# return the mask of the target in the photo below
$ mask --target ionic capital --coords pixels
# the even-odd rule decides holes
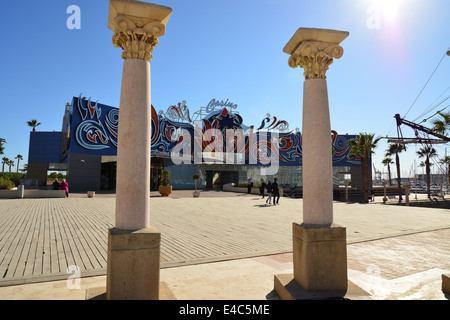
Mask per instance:
[[[343,53],[343,49],[339,44],[316,41],[303,41],[290,57],[288,61],[289,67],[296,68],[299,66],[304,69],[304,73],[305,79],[321,78],[326,79],[326,72],[332,63],[334,58],[338,59],[342,57]]]

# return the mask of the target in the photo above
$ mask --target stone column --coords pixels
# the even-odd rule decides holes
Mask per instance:
[[[386,193],[386,187],[387,183],[388,182],[384,181],[382,183],[384,187],[384,193],[383,202],[385,203],[388,199]]]
[[[123,49],[122,58],[124,59],[120,102],[117,161],[116,216],[115,228],[109,229],[107,284],[107,299],[159,299],[160,233],[156,228],[150,226],[150,186],[151,112],[150,63],[154,47],[158,44],[158,37],[164,35],[166,24],[172,12],[172,8],[131,0],[110,0],[108,28],[114,31],[113,46]]]
[[[410,205],[409,200],[409,196],[410,192],[411,184],[408,183],[408,184],[403,185],[403,187],[405,190],[405,200],[406,198],[405,202],[406,206],[409,206]]]
[[[303,68],[305,78],[303,96],[302,160],[303,166],[303,223],[310,225],[329,225],[333,223],[333,188],[331,130],[326,73],[335,58],[342,58],[343,50],[339,44],[348,36],[348,32],[337,31],[333,30],[300,28],[294,35],[285,47],[284,52],[290,55],[288,62],[290,67],[295,68],[299,67]]]
[[[347,271],[346,240],[346,228],[333,223],[332,149],[331,142],[331,130],[326,75],[327,70],[334,60],[342,57],[343,50],[340,44],[350,33],[347,32],[323,29],[300,28],[289,41],[283,51],[291,56],[288,62],[290,67],[295,68],[300,67],[304,69],[303,120],[302,145],[303,179],[303,224],[293,223],[293,232],[294,278],[301,289],[307,292],[319,292],[324,296],[344,296],[348,288]],[[282,287],[286,289],[293,286],[282,285],[281,277],[278,277],[278,286],[275,278],[275,289]]]
[[[348,187],[350,186],[351,182],[347,180],[345,182],[344,180],[345,190],[345,202],[349,202],[348,193]]]

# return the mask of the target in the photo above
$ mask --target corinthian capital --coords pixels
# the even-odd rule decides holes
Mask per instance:
[[[289,67],[296,68],[299,66],[304,69],[304,73],[305,79],[321,78],[326,79],[326,73],[333,61],[342,57],[343,53],[343,49],[339,44],[350,34],[347,32],[323,29],[319,29],[299,28],[285,47],[283,51],[291,56],[288,61]]]
[[[304,73],[305,79],[320,78],[326,79],[326,72],[332,63],[334,58],[338,59],[342,57],[343,53],[343,48],[337,44],[315,41],[303,41],[291,56],[288,61],[289,67],[296,68],[299,66],[304,69]]]
[[[151,61],[153,48],[159,43],[158,37],[165,35],[165,27],[173,9],[167,7],[131,0],[110,0],[110,6],[108,28],[115,32],[112,39],[114,47],[123,48],[122,59],[139,59]]]
[[[151,21],[146,21],[142,19],[136,20],[124,15],[119,15],[114,18],[115,31],[112,40],[114,46],[123,49],[122,58],[125,59],[140,59],[148,61],[151,61],[152,57],[152,52],[154,48],[159,42],[158,37],[165,33],[165,26],[160,22],[155,20]]]

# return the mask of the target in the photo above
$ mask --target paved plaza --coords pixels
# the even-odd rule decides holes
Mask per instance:
[[[151,224],[161,231],[161,279],[178,299],[276,299],[273,291],[273,274],[292,273],[292,222],[302,222],[302,199],[281,198],[278,206],[268,205],[259,196],[227,192],[202,192],[201,198],[192,198],[192,191],[179,191],[166,198],[151,193]],[[105,287],[107,240],[107,230],[114,226],[115,200],[114,194],[98,195],[90,199],[84,194],[72,194],[70,198],[48,199],[0,199],[0,299],[85,299],[88,288]],[[342,203],[334,202],[335,222],[347,227],[348,257],[348,275],[350,280],[368,292],[373,299],[447,299],[441,290],[441,275],[450,272],[450,213],[448,209],[439,209],[370,204]],[[68,289],[68,266],[77,266],[81,273],[81,289]]]

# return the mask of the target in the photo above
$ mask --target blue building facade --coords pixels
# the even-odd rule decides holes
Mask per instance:
[[[209,188],[219,188],[228,183],[245,182],[250,177],[255,181],[277,177],[280,184],[287,186],[301,186],[302,148],[301,133],[297,130],[291,130],[287,121],[269,115],[257,121],[257,125],[246,125],[237,110],[237,105],[229,101],[212,99],[207,106],[191,114],[185,102],[170,107],[165,111],[157,111],[151,106],[151,157],[151,187],[156,190],[163,169],[170,171],[173,188],[187,189],[194,188],[193,174],[201,175],[200,187]],[[66,169],[72,189],[81,191],[88,190],[114,189],[116,164],[119,115],[119,109],[80,97],[73,97],[72,102],[67,104],[61,132],[48,133],[34,132],[30,137],[29,166],[38,163],[60,163],[59,170]],[[340,135],[332,130],[330,137],[333,151],[334,184],[336,188],[348,177],[357,175],[361,165],[359,157],[351,156],[349,140],[357,136],[351,135]],[[141,177],[129,177],[138,181]]]

